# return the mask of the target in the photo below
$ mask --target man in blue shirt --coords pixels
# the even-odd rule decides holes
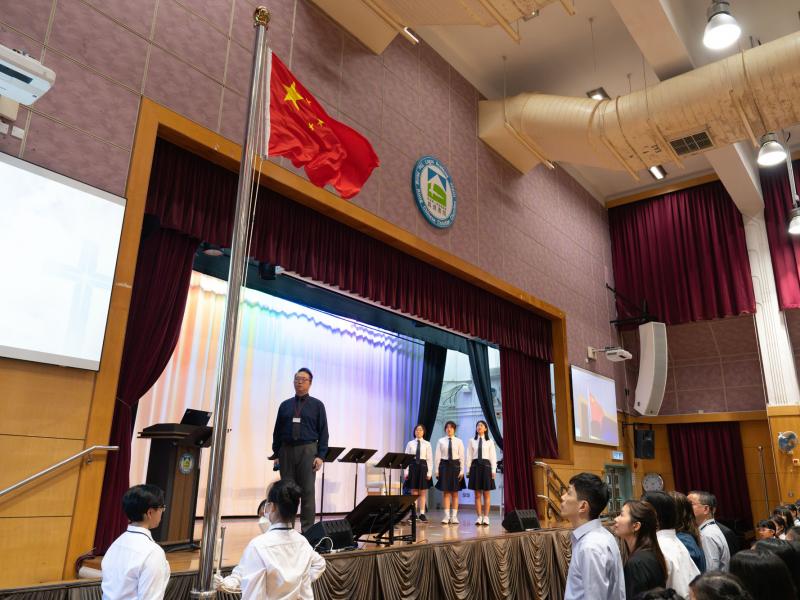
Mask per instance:
[[[570,521],[574,529],[572,536],[572,555],[567,580],[564,600],[626,600],[623,568],[619,547],[615,537],[600,523],[599,516],[609,501],[609,488],[597,475],[589,473],[580,473],[570,479],[568,490],[561,497],[561,509],[562,517]]]
[[[278,458],[276,465],[280,468],[281,478],[294,481],[302,490],[301,503],[301,528],[303,533],[314,524],[315,510],[315,484],[316,472],[322,467],[323,459],[328,450],[328,430],[326,413],[324,405],[321,401],[310,396],[309,392],[313,379],[311,371],[305,367],[298,370],[294,378],[295,396],[282,402],[278,410],[273,436],[273,452]]]

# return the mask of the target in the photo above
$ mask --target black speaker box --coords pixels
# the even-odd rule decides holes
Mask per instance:
[[[507,514],[502,523],[502,527],[509,532],[518,532],[530,530],[539,529],[540,525],[536,510],[516,510]]]
[[[316,550],[321,553],[329,552],[336,549],[349,548],[354,547],[354,536],[349,522],[345,519],[340,519],[336,520],[324,520],[315,524],[306,531],[303,535]]]
[[[654,459],[655,455],[655,434],[654,430],[648,429],[635,429],[634,432],[635,436],[634,441],[634,454],[636,459]]]

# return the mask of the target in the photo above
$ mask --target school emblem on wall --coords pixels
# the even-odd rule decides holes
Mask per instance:
[[[451,226],[455,219],[457,202],[456,191],[451,177],[445,166],[436,158],[428,155],[419,159],[415,165],[412,175],[412,188],[418,208],[429,223],[437,228],[446,228]]]
[[[193,455],[189,453],[185,453],[180,457],[178,466],[181,474],[186,475],[190,474],[194,468],[195,462]]]

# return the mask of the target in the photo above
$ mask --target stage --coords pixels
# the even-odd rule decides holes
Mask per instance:
[[[356,599],[361,600],[415,598],[491,598],[562,599],[571,552],[570,529],[547,529],[518,533],[507,533],[502,529],[499,514],[495,513],[490,526],[475,526],[475,513],[469,509],[459,513],[460,525],[442,525],[442,512],[433,511],[427,524],[418,523],[416,544],[398,543],[388,548],[367,544],[356,550],[325,555],[327,566],[325,573],[314,585],[316,599]],[[72,600],[76,598],[100,598],[97,579],[52,586],[44,586],[0,593],[0,599],[53,600]],[[173,572],[165,598],[171,600],[184,600],[194,584],[199,562],[199,551],[177,551],[166,554]],[[259,533],[256,519],[223,519],[226,535],[223,556],[224,572],[228,572],[238,561],[249,540]],[[100,558],[85,561],[84,566],[99,569]],[[410,526],[404,525],[395,531],[400,534],[407,533]],[[201,522],[197,521],[196,538],[200,537]],[[238,596],[225,594],[220,599],[234,598]]]

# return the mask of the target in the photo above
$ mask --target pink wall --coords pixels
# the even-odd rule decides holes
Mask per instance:
[[[273,12],[271,44],[299,78],[325,105],[331,114],[363,132],[374,145],[383,163],[354,202],[379,216],[565,310],[568,316],[570,362],[582,365],[586,347],[616,343],[616,335],[610,327],[611,301],[603,286],[612,269],[606,211],[560,168],[552,172],[540,167],[522,177],[476,138],[478,91],[424,43],[414,47],[399,37],[382,55],[376,57],[305,0],[271,0],[266,3]],[[57,71],[57,85],[29,112],[23,109],[17,124],[27,129],[23,142],[0,135],[0,150],[121,195],[124,191],[139,101],[143,94],[232,139],[241,141],[253,35],[250,18],[255,1],[233,0],[0,0],[0,43],[25,50]],[[429,226],[416,209],[410,190],[410,173],[416,159],[430,152],[449,166],[458,192],[458,214],[453,228],[442,231]],[[595,368],[608,375],[614,374],[608,362],[598,362]]]

